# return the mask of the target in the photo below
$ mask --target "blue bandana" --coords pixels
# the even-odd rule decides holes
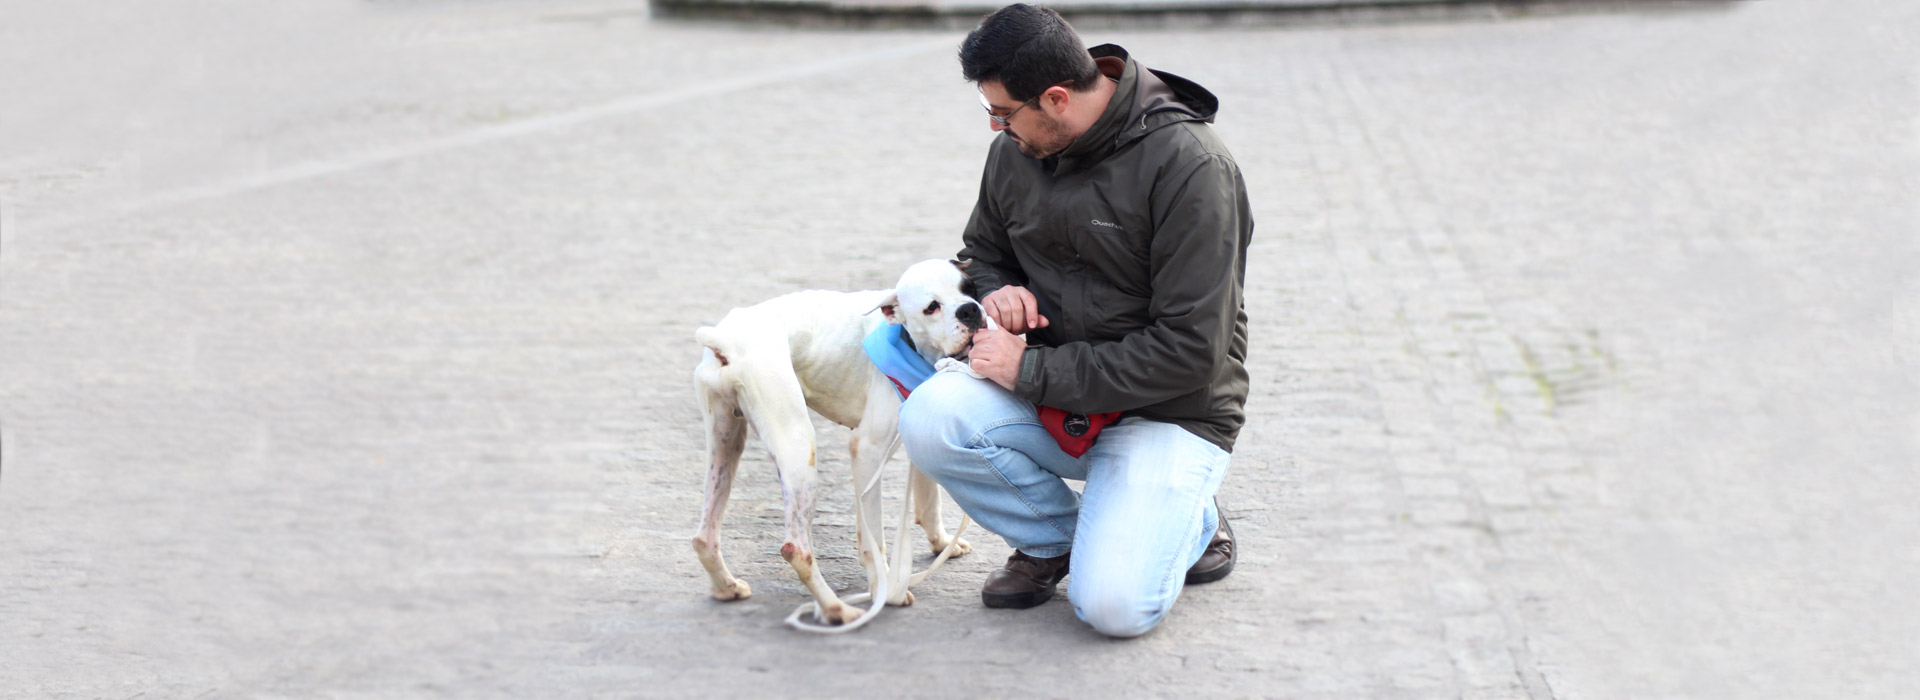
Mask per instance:
[[[895,383],[903,397],[936,373],[933,365],[919,355],[906,339],[904,326],[883,323],[863,339],[863,347],[867,355],[879,370]]]

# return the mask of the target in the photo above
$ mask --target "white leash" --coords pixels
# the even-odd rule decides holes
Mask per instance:
[[[860,534],[870,558],[880,570],[872,591],[842,598],[843,603],[873,602],[856,620],[837,626],[805,621],[801,617],[811,609],[814,620],[822,620],[824,616],[817,600],[799,606],[784,622],[790,626],[803,631],[822,634],[839,634],[849,632],[864,625],[880,613],[886,606],[894,571],[910,571],[910,551],[907,542],[912,502],[911,492],[903,501],[903,511],[897,530],[896,561],[889,565],[885,558],[885,552],[880,535],[884,530],[880,513],[864,513],[864,495],[879,485],[882,469],[876,469],[873,477],[856,497],[857,520],[867,526]],[[962,521],[949,544],[924,571],[901,577],[905,579],[903,588],[918,584],[950,558],[972,520],[963,512]]]

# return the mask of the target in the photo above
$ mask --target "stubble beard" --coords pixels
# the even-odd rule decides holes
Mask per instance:
[[[1061,151],[1071,144],[1072,139],[1065,138],[1059,121],[1041,112],[1036,120],[1038,123],[1035,128],[1030,129],[1031,133],[1012,132],[1018,147],[1022,154],[1035,159],[1043,159]]]

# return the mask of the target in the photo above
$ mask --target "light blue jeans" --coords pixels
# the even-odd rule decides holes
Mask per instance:
[[[1018,550],[1041,559],[1071,552],[1068,592],[1077,616],[1105,635],[1128,638],[1146,633],[1163,619],[1183,588],[1185,573],[1201,557],[1219,522],[1212,500],[1227,472],[1229,456],[1224,450],[1176,425],[1131,416],[1106,427],[1090,450],[1077,459],[1066,454],[1038,422],[1036,407],[991,382],[949,372],[937,374],[914,390],[900,411],[900,434],[914,466],[937,481],[970,516]],[[1083,494],[1069,488],[1066,479],[1085,481]]]

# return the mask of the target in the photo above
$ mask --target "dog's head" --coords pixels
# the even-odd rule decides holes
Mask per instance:
[[[910,266],[900,278],[894,289],[879,305],[889,323],[904,326],[917,352],[931,363],[949,357],[965,360],[971,347],[973,334],[990,323],[975,297],[975,287],[965,274],[966,264],[959,261],[933,259]]]

